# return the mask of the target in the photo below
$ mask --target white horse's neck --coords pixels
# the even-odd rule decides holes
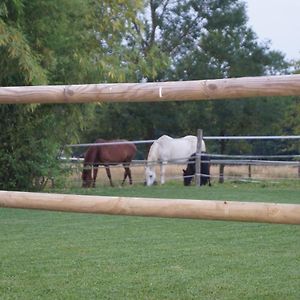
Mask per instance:
[[[147,159],[147,166],[150,166],[155,164],[158,159],[159,151],[158,152],[159,144],[155,141],[150,148]]]

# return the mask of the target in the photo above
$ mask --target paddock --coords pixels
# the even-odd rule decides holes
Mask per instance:
[[[222,99],[243,98],[261,96],[279,96],[300,95],[300,75],[284,75],[280,76],[273,76],[233,78],[214,80],[189,81],[157,83],[117,84],[91,85],[57,86],[13,87],[0,87],[0,103],[16,103],[20,104],[25,103],[75,103],[98,102],[167,101],[178,101],[212,99]],[[22,196],[20,199],[17,192],[8,192],[2,191],[0,197],[0,206],[11,207],[18,206],[17,202],[22,202]],[[28,193],[28,201],[26,201],[27,196],[24,194],[25,201],[22,208],[30,207],[29,201],[30,195]],[[285,216],[286,221],[295,218],[290,210]],[[298,212],[300,204],[298,204],[293,209]],[[276,209],[275,202],[269,210]],[[241,209],[238,214],[237,219],[243,219],[240,214]],[[300,219],[300,214],[296,214],[296,219]],[[47,208],[46,204],[38,209]],[[151,206],[147,206],[146,210],[151,210]],[[142,204],[138,202],[135,205],[139,206]],[[44,194],[39,197],[46,197]],[[258,219],[259,222],[265,219]],[[8,201],[10,198],[12,202]]]
[[[185,189],[181,186],[169,184],[148,189],[141,185],[121,188],[107,188],[89,189],[86,196],[78,195],[78,189],[70,190],[75,194],[67,195],[62,191],[55,194],[0,191],[0,203],[1,249],[0,253],[1,269],[0,294],[5,297],[31,299],[71,299],[86,298],[129,299],[199,299],[242,299],[246,298],[257,299],[298,299],[300,294],[299,285],[299,226],[293,224],[299,224],[299,178],[296,184],[290,181],[288,185],[242,185],[225,183],[210,187]],[[40,88],[28,87],[24,89],[0,88],[0,103],[25,103],[41,99],[38,90],[49,91],[51,87]],[[63,87],[59,99],[64,103],[73,101],[72,95],[79,101],[86,101],[70,87]],[[156,86],[150,99],[163,98],[167,94],[163,87]],[[267,93],[267,83],[264,79],[266,85],[258,90],[251,90],[248,95]],[[276,89],[276,84],[271,92],[278,95],[290,93],[291,89],[286,87],[285,92]],[[299,79],[291,92],[300,95]],[[41,101],[56,101],[51,93]],[[105,101],[96,93],[93,100]],[[190,87],[186,85],[183,93]],[[215,88],[212,84],[208,90]],[[207,93],[206,98],[213,97]]]
[[[300,155],[251,155],[247,154],[231,155],[214,153],[208,152],[211,163],[211,179],[215,181],[241,181],[245,182],[277,180],[278,181],[289,179],[297,181],[300,177]],[[276,141],[297,143],[300,139],[299,135],[291,136],[204,136],[203,139],[207,142],[218,142],[221,140],[225,140],[234,142],[239,141],[258,141],[263,144],[266,141]],[[82,170],[82,158],[76,157],[67,158],[62,156],[61,161],[63,165],[74,170],[67,180],[66,186],[79,187],[81,182],[80,178]],[[166,165],[166,180],[182,181],[182,170],[186,165],[170,159]],[[141,184],[145,182],[145,168],[147,160],[140,160],[134,159],[131,164],[134,177],[135,184]],[[98,144],[90,143],[84,144],[75,144],[67,145],[68,148],[76,148],[78,152],[83,152],[86,147]],[[139,148],[140,145],[153,143],[156,140],[135,140],[131,141]],[[107,182],[105,179],[103,168],[99,168],[99,172],[101,179],[97,182],[103,186],[106,186]],[[113,166],[112,171],[120,182],[122,175],[119,170],[120,166]],[[155,172],[159,175],[160,163],[156,162],[151,162],[155,167]],[[223,166],[221,174],[220,169],[221,164]],[[144,155],[145,159],[147,155],[145,151]],[[109,145],[112,143],[106,143]]]

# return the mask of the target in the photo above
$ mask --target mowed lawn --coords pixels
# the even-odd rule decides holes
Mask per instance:
[[[300,225],[288,225],[154,218],[97,215],[9,209],[1,208],[0,213],[0,299],[300,299]],[[148,197],[205,199],[293,203],[300,203],[300,185],[298,181],[278,184],[265,183],[255,184],[228,183],[223,185],[215,184],[211,187],[187,188],[175,183],[152,187],[137,186],[120,188],[102,188],[86,190],[55,190],[62,193],[83,193],[103,195],[143,196]]]

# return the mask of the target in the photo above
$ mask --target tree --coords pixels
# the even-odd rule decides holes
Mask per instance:
[[[290,97],[290,104],[285,111],[285,113],[280,123],[280,127],[282,131],[282,134],[291,135],[299,135],[300,131],[300,97],[298,96],[293,96],[295,97]],[[290,141],[286,147],[286,152],[292,153],[299,154],[300,148],[300,144],[299,140],[298,142],[294,140],[295,141]],[[291,66],[294,70],[295,75],[296,74],[300,74],[300,60],[294,60],[296,61],[292,61]]]
[[[202,28],[198,27],[199,34],[196,40],[190,39],[186,51],[177,50],[179,58],[175,64],[173,78],[196,79],[225,78],[230,77],[253,76],[286,72],[288,65],[280,52],[270,51],[268,44],[259,44],[256,35],[247,25],[247,18],[243,1],[227,0],[225,1],[201,1],[193,2],[194,15],[198,18],[198,24],[202,24]],[[279,106],[274,106],[272,101],[259,99],[239,99],[237,100],[210,101],[205,103],[191,104],[184,104],[185,111],[190,112],[187,118],[193,121],[188,127],[193,128],[194,121],[193,115],[202,115],[201,112],[205,109],[208,122],[204,123],[205,134],[218,135],[249,135],[267,132],[271,134],[279,130],[276,128],[277,120],[283,115],[286,105],[276,102]],[[231,146],[227,149],[227,142],[223,140],[219,143],[221,153],[238,149]],[[238,145],[239,149],[250,150],[250,144]],[[190,27],[188,32],[196,34],[196,26]],[[269,121],[266,127],[265,119]]]
[[[275,51],[270,51],[268,44],[259,44],[256,35],[247,25],[247,19],[244,2],[237,0],[230,0],[218,1],[206,0],[196,1],[188,0],[176,2],[166,0],[162,1],[144,1],[144,10],[140,11],[124,39],[124,43],[131,54],[126,57],[129,72],[127,78],[132,81],[145,79],[149,81],[180,80],[188,80],[260,75],[281,73],[286,71],[287,65],[282,54]],[[274,109],[270,100],[266,102],[252,100],[231,100],[200,102],[178,103],[133,104],[107,105],[107,113],[111,116],[117,115],[113,122],[106,118],[106,124],[113,129],[111,132],[120,134],[125,125],[114,121],[126,116],[128,126],[139,128],[136,132],[136,137],[153,139],[164,132],[175,136],[194,133],[201,126],[207,134],[223,135],[252,134],[263,130],[264,120],[268,111],[270,116]],[[275,113],[274,118],[267,117],[270,121],[268,128],[272,127],[275,117],[279,116]],[[265,111],[264,115],[260,113],[263,108]],[[221,147],[225,150],[225,143]]]
[[[112,31],[98,32],[97,28],[99,21],[97,14],[97,9],[103,7],[109,9],[110,1],[52,0],[3,0],[0,5],[0,86],[25,85],[90,83],[102,81],[107,77],[113,77],[113,72],[109,75],[107,68],[99,68],[118,55],[109,55],[108,50],[99,47],[99,42],[103,40],[102,36],[110,38]],[[91,115],[93,105],[1,105],[0,110],[1,130],[0,167],[2,171],[0,175],[0,189],[32,189],[41,188],[39,178],[56,176],[60,168],[57,158],[60,154],[63,145],[78,141],[79,132],[86,126]],[[111,3],[112,11],[111,15],[101,15],[101,24],[117,24],[119,21],[115,5]],[[118,28],[121,35],[122,24]],[[115,21],[110,20],[115,14]]]

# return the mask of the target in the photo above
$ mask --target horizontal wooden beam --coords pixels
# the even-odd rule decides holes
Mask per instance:
[[[285,96],[300,95],[300,75],[283,75],[279,76],[251,77],[189,81],[160,82],[148,83],[127,83],[105,84],[99,84],[48,86],[5,87],[0,87],[0,104],[52,103],[77,103],[100,102],[131,102],[176,101],[215,99],[243,98],[263,96]]]
[[[224,220],[231,221],[259,222],[289,224],[300,224],[300,204],[290,204],[247,202],[201,200],[175,199],[141,198],[118,197],[102,196],[92,196],[57,194],[37,193],[20,192],[0,191],[0,207],[13,208],[33,209],[57,211],[118,215],[157,217],[194,219]]]

